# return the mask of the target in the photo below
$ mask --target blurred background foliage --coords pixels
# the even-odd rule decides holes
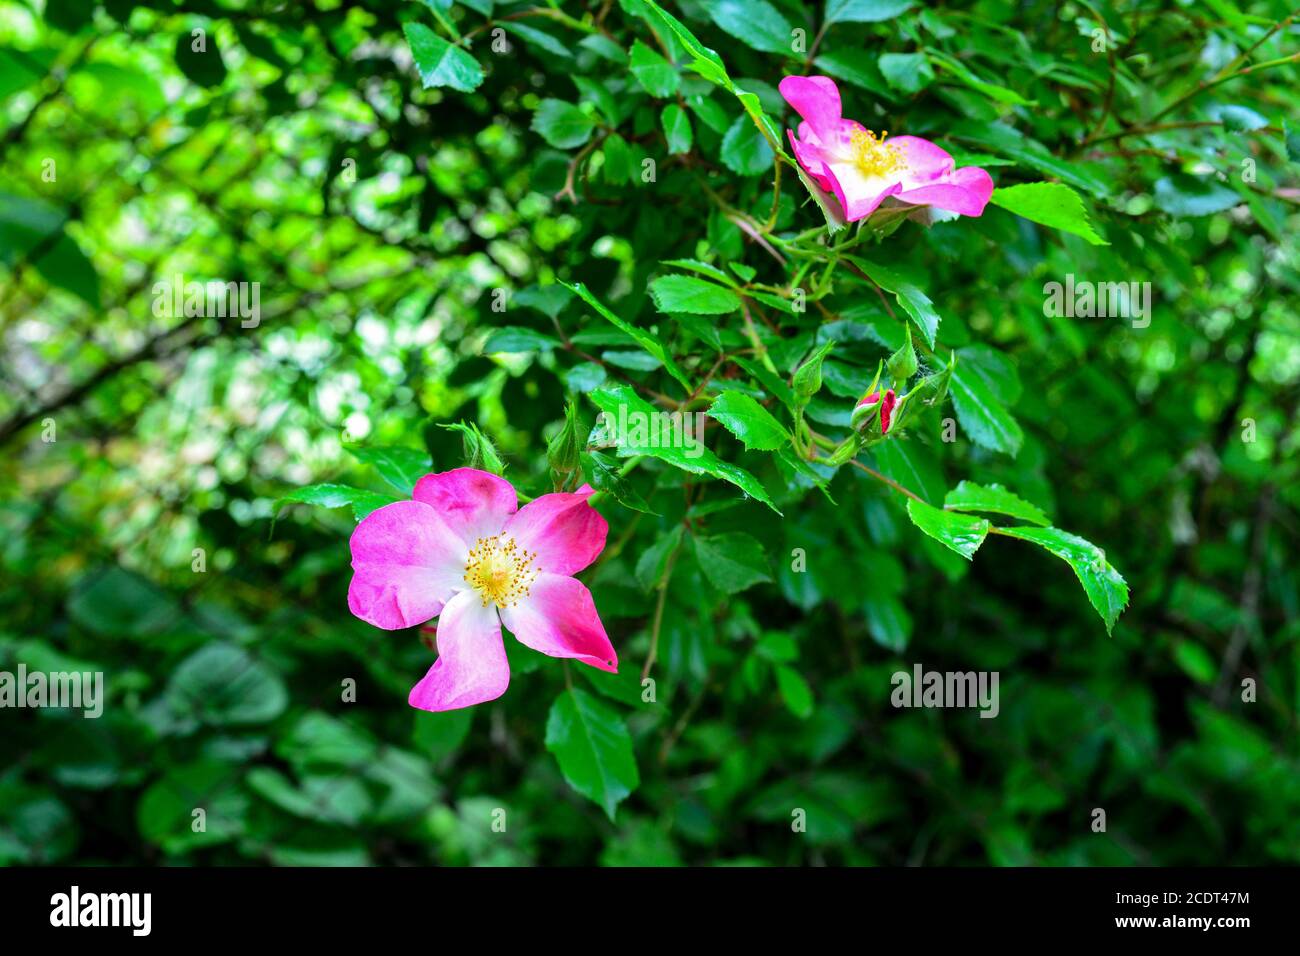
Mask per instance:
[[[1019,447],[939,438],[944,408],[863,459],[909,487],[1001,482],[1101,548],[1131,587],[1130,605],[1109,637],[1066,565],[1023,542],[991,538],[969,565],[922,536],[888,483],[843,467],[822,495],[805,475],[711,426],[708,445],[761,479],[784,518],[725,484],[648,460],[627,478],[653,514],[604,499],[611,544],[586,580],[624,665],[617,680],[510,647],[515,680],[503,699],[439,716],[409,710],[405,694],[433,660],[426,632],[379,632],[347,614],[349,509],[275,503],[321,481],[401,495],[348,447],[405,447],[440,471],[464,463],[463,435],[438,426],[472,421],[497,445],[511,480],[533,495],[551,490],[545,450],[572,396],[590,428],[593,389],[618,383],[677,402],[684,392],[636,341],[551,284],[580,281],[623,319],[652,332],[706,397],[731,388],[768,400],[745,367],[742,315],[658,315],[646,288],[681,258],[731,269],[744,286],[792,281],[755,222],[778,242],[823,223],[789,167],[774,211],[771,154],[733,95],[691,71],[689,51],[640,0],[553,4],[376,0],[0,0],[0,444],[0,668],[103,670],[109,699],[101,720],[57,710],[4,711],[0,769],[0,862],[199,864],[1247,864],[1300,862],[1300,604],[1296,460],[1300,330],[1297,314],[1296,29],[1286,2],[954,3],[688,0],[666,5],[782,128],[790,120],[774,86],[788,72],[837,76],[850,118],[931,138],[1005,185],[1049,179],[1074,188],[1108,246],[989,207],[983,218],[902,226],[869,252],[923,289],[943,317],[933,355],[982,355]],[[838,343],[809,417],[831,434],[904,329],[884,295],[842,270],[805,314],[751,301],[760,339],[783,379],[827,335]],[[568,784],[546,742],[548,714],[569,680],[631,736],[640,782],[611,818]],[[1000,671],[1001,715],[890,707],[890,674],[919,662],[928,669]],[[1152,323],[1045,316],[1043,285],[1066,277],[1152,283]],[[152,287],[175,276],[260,283],[261,322],[158,314]],[[429,36],[462,43],[484,77],[432,72],[410,50]],[[656,700],[642,701],[638,680],[657,633]],[[739,577],[719,581],[718,543],[738,543]]]

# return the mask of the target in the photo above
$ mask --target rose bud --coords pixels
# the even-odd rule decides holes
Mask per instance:
[[[882,396],[879,390],[873,391],[860,400],[852,413],[851,426],[854,430],[863,430],[867,425],[878,407],[880,411],[881,435],[888,434],[892,412],[897,402],[895,390],[887,389]]]

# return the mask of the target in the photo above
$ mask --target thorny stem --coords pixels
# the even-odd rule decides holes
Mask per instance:
[[[909,498],[925,503],[923,498],[905,487],[896,481],[869,467],[856,459],[851,459],[849,463],[876,479],[882,482]]]
[[[1287,56],[1256,64],[1231,72],[1225,72],[1243,58],[1239,58],[1210,80],[1203,81],[1190,91],[1177,98],[1150,119],[1153,123],[1194,97],[1227,81],[1256,72],[1300,60],[1300,51]],[[1266,39],[1283,24],[1279,23],[1264,39]],[[1258,43],[1242,56],[1247,55],[1257,47]],[[1292,18],[1288,17],[1284,23],[1289,23]]]
[[[574,185],[576,172],[584,160],[604,139],[598,140],[594,137],[569,161],[564,186],[554,195],[557,200],[567,195],[571,202],[576,205],[579,201],[574,189]]]
[[[661,581],[658,585],[658,595],[652,625],[650,646],[642,672],[641,679],[645,680],[649,675],[657,656],[657,650],[662,626],[663,616],[668,588],[681,543],[685,538],[684,534],[671,553]]]
[[[493,19],[489,19],[466,33],[463,37],[459,36],[454,27],[443,18],[432,4],[426,4],[432,11],[436,19],[457,38],[457,42],[460,46],[476,35],[492,28],[505,21],[510,21],[533,17],[547,17],[578,31],[589,34],[605,33],[603,30],[572,17],[561,10],[553,8],[535,7],[513,13]]]
[[[780,206],[782,162],[778,161],[774,161],[773,194],[771,210],[766,226],[768,232],[775,228]]]

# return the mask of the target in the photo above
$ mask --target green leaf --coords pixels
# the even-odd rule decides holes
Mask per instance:
[[[1000,533],[1038,544],[1069,563],[1084,589],[1091,604],[1101,617],[1109,635],[1118,618],[1128,603],[1129,591],[1126,581],[1106,559],[1104,551],[1082,538],[1056,528],[1015,527],[1002,529]]]
[[[908,499],[907,511],[914,525],[928,535],[969,560],[984,541],[990,527],[989,520],[941,510],[915,499]]]
[[[323,767],[352,767],[363,761],[368,762],[375,756],[376,742],[365,732],[357,729],[345,721],[320,711],[308,711],[301,716],[275,744],[276,754],[292,765],[299,773]]]
[[[967,120],[952,125],[948,134],[957,139],[970,141],[1048,175],[1061,179],[1096,196],[1106,196],[1113,190],[1113,181],[1094,171],[1090,165],[1062,160],[1050,153],[1046,147],[1012,127],[1000,122],[978,122]]]
[[[418,753],[436,765],[457,752],[468,736],[474,716],[474,708],[463,708],[458,710],[441,712],[415,711],[412,741]]]
[[[884,53],[878,59],[879,69],[889,86],[909,94],[915,94],[933,82],[935,75],[927,57],[921,53]]]
[[[1174,660],[1189,677],[1201,684],[1210,685],[1215,682],[1219,669],[1218,661],[1202,646],[1190,640],[1179,640],[1174,643],[1172,651]]]
[[[765,633],[754,646],[754,653],[759,657],[773,663],[789,663],[798,659],[799,653],[798,643],[787,633],[782,631],[771,631]]]
[[[734,92],[734,88],[721,59],[716,52],[702,44],[688,28],[653,0],[641,0],[641,4],[645,7],[657,27],[671,32],[692,57],[692,68],[707,80]]]
[[[553,336],[525,327],[507,326],[492,330],[482,349],[483,354],[488,355],[503,353],[520,353],[550,350],[561,345],[560,341]]]
[[[642,681],[639,671],[632,667],[625,667],[615,674],[589,666],[575,668],[597,692],[607,698],[625,706],[641,709],[653,702],[643,699]]]
[[[1177,217],[1200,217],[1227,210],[1239,204],[1242,200],[1238,193],[1210,179],[1179,174],[1159,179],[1154,186],[1154,202],[1159,209]]]
[[[231,726],[265,723],[279,716],[288,704],[288,694],[280,677],[266,665],[239,646],[224,642],[214,642],[199,649],[184,660],[173,673],[164,696],[171,713],[178,717],[213,726]]]
[[[608,379],[608,374],[603,366],[595,362],[582,362],[569,369],[564,375],[565,384],[567,389],[574,392],[586,392],[591,391],[603,384]]]
[[[478,62],[465,50],[450,43],[439,36],[428,27],[418,22],[406,22],[403,29],[424,88],[449,87],[462,92],[472,92],[483,82],[484,74]]]
[[[1091,224],[1082,199],[1071,187],[1057,183],[1038,182],[995,189],[990,200],[993,204],[1031,221],[1077,235],[1093,245],[1108,245],[1107,241],[1098,234]]]
[[[602,173],[606,182],[612,185],[624,185],[635,180],[635,158],[629,145],[619,134],[615,133],[610,135],[604,140],[602,148],[605,159],[605,164]]]
[[[585,100],[594,103],[600,114],[612,128],[623,122],[625,101],[620,97],[616,97],[605,83],[593,78],[574,74],[570,78],[578,89],[580,101]]]
[[[540,135],[551,145],[559,149],[571,149],[581,146],[587,142],[596,126],[595,120],[576,105],[554,98],[548,98],[541,101],[532,119],[531,129]]]
[[[964,480],[944,497],[944,508],[950,510],[1003,514],[1043,526],[1050,525],[1050,521],[1043,511],[1036,506],[1022,499],[999,484],[984,486]]]
[[[246,780],[249,789],[283,811],[305,820],[350,827],[358,826],[373,808],[373,802],[361,779],[346,777],[306,777],[300,787],[296,786],[282,773],[269,767],[258,767],[250,771]]]
[[[980,446],[1015,457],[1023,441],[1023,431],[1002,402],[992,391],[986,381],[967,362],[957,364],[953,372],[950,386],[954,407],[963,430]]]
[[[250,800],[241,787],[239,771],[227,763],[213,759],[201,759],[194,762],[173,766],[144,792],[136,808],[136,817],[141,837],[162,847],[165,852],[175,854],[201,847],[217,845],[234,839],[243,834]],[[204,811],[205,829],[194,831],[193,810],[200,806]]]
[[[1269,123],[1268,118],[1250,108],[1240,105],[1212,105],[1207,110],[1208,116],[1223,123],[1225,129],[1231,132],[1247,132],[1266,127]]]
[[[863,608],[869,634],[876,643],[896,653],[902,653],[909,644],[913,629],[913,621],[905,607],[892,595],[875,590],[868,589]]]
[[[672,556],[680,545],[684,534],[684,526],[680,523],[672,526],[670,530],[656,539],[638,558],[634,571],[635,576],[644,591],[650,591],[664,585],[669,562]]]
[[[396,497],[343,485],[330,483],[321,483],[300,488],[277,500],[273,506],[273,514],[278,514],[284,506],[294,503],[304,503],[332,509],[347,506],[351,506],[355,520],[360,521],[379,507],[401,500]]]
[[[666,98],[675,95],[679,89],[680,78],[676,68],[659,54],[639,39],[636,39],[631,49],[629,70],[643,89],[652,96],[659,98]]]
[[[195,41],[188,30],[181,32],[177,37],[174,52],[176,65],[187,78],[198,85],[207,88],[220,86],[226,78],[228,71],[221,54],[215,33],[209,31],[204,40],[204,50],[194,50]]]
[[[731,290],[693,276],[669,275],[654,280],[650,285],[650,294],[658,311],[666,313],[715,314],[727,314],[741,309],[741,299]]]
[[[779,11],[765,0],[703,0],[703,6],[713,22],[729,36],[739,40],[753,49],[765,52],[792,55],[792,26]]]
[[[428,452],[401,446],[360,446],[344,445],[345,449],[357,460],[374,466],[381,476],[399,490],[409,495],[419,479],[428,473],[433,465]]]
[[[769,144],[756,127],[750,117],[742,115],[736,118],[724,137],[721,148],[721,159],[728,168],[741,175],[750,176],[760,174],[771,168],[774,156],[773,152]]]
[[[695,443],[692,435],[689,443],[682,441],[681,428],[674,428],[670,414],[656,409],[643,400],[628,386],[619,385],[600,389],[590,394],[590,398],[606,415],[613,428],[612,438],[617,446],[620,456],[645,455],[657,458],[691,474],[704,474],[727,481],[780,514],[764,487],[754,476],[741,467],[721,460],[707,448]],[[620,433],[619,422],[628,422],[630,427]]]
[[[608,350],[601,353],[600,357],[605,364],[636,371],[654,371],[661,367],[661,363],[652,356],[636,350]]]
[[[726,110],[715,100],[705,95],[695,95],[687,98],[687,105],[707,127],[717,133],[725,133],[729,125],[729,121]]]
[[[616,460],[597,452],[584,452],[579,457],[588,482],[597,490],[608,493],[620,504],[632,510],[651,515],[657,514],[625,477],[619,474],[619,467]]]
[[[726,272],[714,265],[694,259],[674,259],[662,261],[663,265],[694,272],[705,275],[731,287],[735,287],[736,283]]]
[[[0,47],[0,102],[10,95],[31,86],[45,77],[54,61],[56,52],[53,48],[38,47],[24,50],[18,50]]]
[[[557,282],[545,285],[535,285],[524,288],[513,295],[511,303],[521,305],[534,309],[555,320],[573,297],[572,290]]]
[[[806,719],[812,715],[814,708],[814,700],[812,692],[806,680],[794,669],[785,665],[776,665],[775,672],[778,689],[783,701],[792,714],[801,719]]]
[[[743,393],[729,390],[721,393],[707,411],[708,415],[721,423],[750,450],[775,450],[790,443],[791,437],[787,429],[752,397]]]
[[[868,274],[873,281],[883,289],[893,294],[900,305],[912,319],[920,330],[928,346],[933,349],[941,317],[935,310],[932,302],[924,292],[893,270],[857,256],[849,256],[850,260]]]
[[[761,364],[739,356],[733,356],[732,361],[755,379],[769,395],[777,398],[787,409],[794,410],[796,404],[793,391],[787,383],[773,372]]]
[[[891,89],[880,70],[877,56],[866,50],[849,48],[841,48],[826,51],[818,55],[813,64],[817,71],[862,88],[887,101],[897,100],[896,93]]]
[[[626,66],[628,62],[628,55],[618,43],[606,36],[599,34],[592,34],[579,41],[578,46],[588,50],[607,60],[621,66]]]
[[[928,448],[916,441],[896,441],[890,440],[872,448],[872,455],[881,473],[936,506],[942,502],[947,486],[938,460]]]
[[[913,0],[828,0],[826,5],[825,22],[829,24],[844,22],[878,22],[892,19],[907,11],[913,4]]]
[[[111,567],[90,571],[79,579],[68,601],[68,612],[76,624],[92,634],[108,636],[121,635],[137,636],[157,633],[173,623],[183,612],[172,595],[139,574],[117,566]],[[48,669],[74,669],[56,667]]]
[[[620,714],[594,695],[577,688],[569,688],[558,696],[550,710],[545,733],[545,746],[556,758],[562,773],[571,787],[603,808],[610,820],[614,819],[617,805],[636,789],[640,781],[630,735]]]
[[[669,104],[664,108],[661,118],[662,127],[667,141],[669,155],[675,155],[684,154],[690,151],[693,141],[692,129],[689,117],[686,111],[676,104]]]
[[[498,23],[503,29],[524,41],[526,45],[540,49],[562,59],[573,60],[573,54],[565,43],[555,36],[536,27],[513,21],[503,20]]]
[[[713,536],[697,536],[692,539],[695,549],[697,560],[705,576],[713,586],[728,594],[738,593],[758,583],[772,580],[766,555],[760,543],[754,537],[742,532],[730,532]]]
[[[66,290],[97,309],[100,304],[100,280],[94,265],[74,240],[63,231],[70,213],[45,201],[0,192],[0,261],[11,267],[25,256],[51,286]]]
[[[941,51],[930,48],[927,51],[934,63],[946,72],[955,76],[965,85],[994,101],[1019,106],[1027,106],[1033,104],[1010,88],[989,82],[980,78],[967,67],[964,62]]]
[[[675,362],[663,343],[661,339],[627,322],[613,313],[597,300],[581,282],[572,284],[563,283],[564,286],[574,292],[603,318],[635,340],[648,353],[658,359],[665,369],[689,394],[694,390],[689,380]]]

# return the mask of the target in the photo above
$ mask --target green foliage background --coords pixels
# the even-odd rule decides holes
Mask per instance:
[[[104,671],[109,701],[99,721],[56,710],[0,712],[0,863],[365,864],[1251,864],[1300,862],[1298,443],[1296,28],[1287,2],[910,3],[906,0],[706,0],[599,3],[193,0],[0,2],[0,336],[0,568],[0,666]],[[546,451],[574,399],[581,432],[618,402],[705,412],[723,397],[705,440],[720,462],[696,474],[641,455],[617,484],[618,448],[582,460],[612,528],[605,556],[584,577],[624,665],[617,679],[536,655],[507,640],[514,676],[505,698],[472,710],[433,716],[408,709],[405,694],[434,658],[419,632],[380,632],[346,613],[351,513],[407,492],[412,474],[461,466],[482,432],[517,487],[533,496],[553,489]],[[1001,191],[980,219],[880,222],[834,233],[786,159],[780,77],[816,71],[838,78],[849,118],[934,140],[1005,187],[1049,181],[1053,211]],[[915,526],[900,487],[938,507],[961,480],[1005,486],[1102,550],[1080,559],[1083,574],[1124,573],[1130,603],[1110,635],[1067,564],[1031,543],[991,533],[969,563]],[[881,361],[903,345],[910,314],[924,382],[956,363],[947,397],[841,468],[798,463],[785,389],[801,362],[833,340],[805,420],[833,442]],[[1000,672],[1000,714],[892,708],[890,674],[914,666]],[[158,314],[153,287],[176,276],[261,283],[261,322]],[[1152,323],[1044,315],[1045,282],[1151,282]],[[773,508],[716,478],[727,462],[748,471]],[[654,702],[644,701],[639,676],[653,652]],[[603,742],[583,754],[582,726]]]

